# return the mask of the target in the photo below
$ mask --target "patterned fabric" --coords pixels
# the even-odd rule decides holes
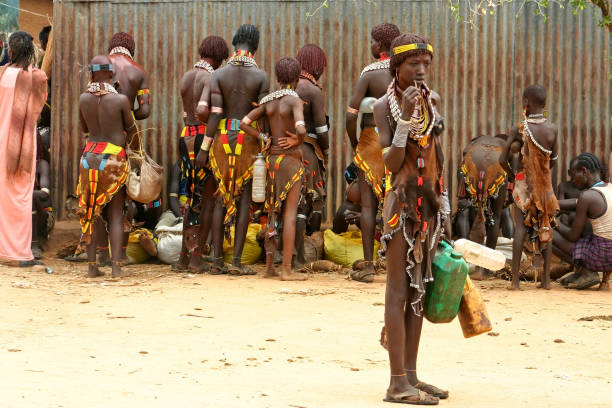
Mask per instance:
[[[125,184],[130,168],[124,148],[110,143],[98,142],[88,142],[84,150],[80,162],[79,181],[76,194],[79,199],[78,203],[82,236],[80,245],[90,244],[95,219],[100,217],[102,209]]]
[[[573,263],[577,265],[582,266],[594,272],[608,272],[612,271],[612,240],[607,239],[593,234],[580,239],[571,245],[571,251]]]
[[[200,125],[185,126],[181,133],[179,143],[181,180],[186,180],[185,188],[186,202],[190,207],[198,205],[194,202],[195,192],[206,176],[208,169],[195,169],[195,157],[201,146],[203,139],[206,134],[206,125]]]
[[[316,139],[309,135],[305,137],[304,142],[301,147],[306,178],[305,179],[306,187],[305,185],[306,193],[314,200],[323,200],[326,195],[326,189],[325,185],[326,175],[326,169],[323,154]]]
[[[226,212],[224,223],[228,226],[237,210],[236,200],[241,194],[245,184],[251,179],[255,157],[260,151],[260,145],[258,141],[248,136],[244,132],[239,130],[240,119],[221,119],[218,126],[218,130],[210,150],[210,164],[213,173],[218,182],[218,189],[216,194],[222,198]],[[250,125],[256,129],[258,124],[254,120]]]
[[[364,173],[366,182],[370,185],[379,203],[383,202],[383,182],[385,174],[385,168],[382,153],[382,148],[379,141],[379,137],[378,133],[374,127],[366,127],[362,129],[354,160],[354,162]]]

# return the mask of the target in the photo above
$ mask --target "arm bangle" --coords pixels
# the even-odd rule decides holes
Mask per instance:
[[[349,113],[356,115],[358,115],[359,111],[359,109],[351,108],[353,107],[348,106],[346,112]]]
[[[302,120],[298,121],[295,122],[295,127],[297,128],[299,126],[304,126],[305,128],[305,122]]]
[[[245,115],[241,121],[242,122],[246,124],[246,125],[250,125],[252,122],[252,120],[247,116],[249,115]]]
[[[44,187],[40,189],[42,190],[41,191],[45,192],[48,195],[50,195],[50,190],[48,188]]]
[[[318,134],[322,134],[329,131],[327,130],[329,130],[327,125],[322,126],[316,127],[315,128],[315,132]]]
[[[211,108],[211,112],[214,113],[223,113],[223,108],[214,106]]]
[[[203,141],[200,149],[203,151],[209,151],[210,148],[213,140],[213,138],[207,137],[205,137]]]
[[[207,101],[199,101],[198,104],[198,106],[203,106],[208,107],[209,105]]]
[[[178,194],[176,193],[170,193],[169,196],[172,197],[178,197]]]
[[[130,130],[134,128],[135,126],[136,128],[136,122],[133,122],[132,125],[128,126],[130,127],[125,128],[125,130]]]
[[[550,159],[550,161],[554,161],[558,159],[558,155],[556,155]]]

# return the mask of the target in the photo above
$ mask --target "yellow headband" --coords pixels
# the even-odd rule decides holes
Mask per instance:
[[[393,48],[393,55],[397,55],[404,52],[415,50],[424,50],[428,51],[433,54],[433,49],[432,45],[423,43],[411,43],[413,44],[409,44],[398,46]]]

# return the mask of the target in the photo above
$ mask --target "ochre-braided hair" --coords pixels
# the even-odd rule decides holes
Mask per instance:
[[[392,41],[401,34],[399,28],[395,24],[384,22],[373,27],[371,31],[371,35],[374,40],[380,43],[382,51],[390,49]]]
[[[118,47],[123,47],[129,50],[133,57],[134,55],[135,47],[135,43],[133,38],[130,34],[123,32],[119,32],[113,35],[109,42],[108,51],[109,53],[113,48]]]
[[[417,56],[425,54],[431,55],[433,59],[433,54],[429,50],[421,49],[417,49],[400,53],[396,55],[391,55],[390,65],[390,69],[393,76],[396,71],[408,57]],[[403,34],[395,38],[392,43],[391,46],[392,49],[399,46],[403,45],[419,43],[429,44],[428,39],[420,35],[411,33],[409,34]]]
[[[298,81],[301,70],[301,65],[296,59],[292,58],[281,58],[275,65],[275,72],[277,80],[281,85],[286,85],[291,84]]]
[[[199,47],[199,54],[202,59],[209,58],[213,60],[215,64],[214,68],[220,66],[223,61],[228,58],[229,54],[229,50],[227,44],[223,38],[218,36],[213,35],[209,35],[202,41]]]
[[[312,75],[316,79],[318,80],[322,74],[327,64],[327,58],[325,52],[318,46],[314,44],[307,44],[300,49],[296,55],[296,59],[301,65],[302,69]]]

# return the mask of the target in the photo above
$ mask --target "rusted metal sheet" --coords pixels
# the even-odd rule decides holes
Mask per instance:
[[[326,94],[327,110],[332,122],[328,186],[327,219],[331,219],[335,208],[343,201],[345,184],[343,172],[352,155],[344,130],[344,111],[361,69],[372,60],[369,50],[369,35],[371,27],[382,21],[395,22],[402,32],[418,32],[428,36],[436,51],[432,73],[428,82],[442,97],[442,111],[448,127],[442,138],[447,161],[446,176],[452,197],[456,187],[456,170],[463,148],[471,138],[483,134],[505,133],[520,117],[522,88],[531,83],[540,83],[548,89],[549,118],[560,126],[561,156],[554,177],[565,176],[569,158],[583,151],[591,151],[605,159],[611,147],[611,81],[607,79],[610,45],[606,32],[597,25],[595,16],[588,12],[575,16],[568,10],[553,8],[546,23],[527,7],[516,19],[517,9],[510,6],[482,20],[476,30],[455,20],[444,1],[333,1],[313,17],[305,17],[321,3],[317,1],[129,1],[55,1],[54,5],[55,26],[53,100],[53,145],[52,150],[54,199],[59,205],[75,188],[82,137],[78,130],[78,98],[89,79],[85,67],[92,56],[106,52],[107,42],[115,31],[127,31],[134,36],[136,43],[135,58],[149,73],[154,105],[150,118],[141,123],[146,147],[167,170],[177,158],[177,135],[182,123],[178,84],[182,74],[196,61],[198,43],[208,34],[222,35],[230,44],[234,32],[242,23],[253,23],[261,29],[260,46],[256,58],[260,66],[273,77],[273,63],[283,56],[293,56],[305,43],[318,43],[326,52],[330,63],[321,81]]]

